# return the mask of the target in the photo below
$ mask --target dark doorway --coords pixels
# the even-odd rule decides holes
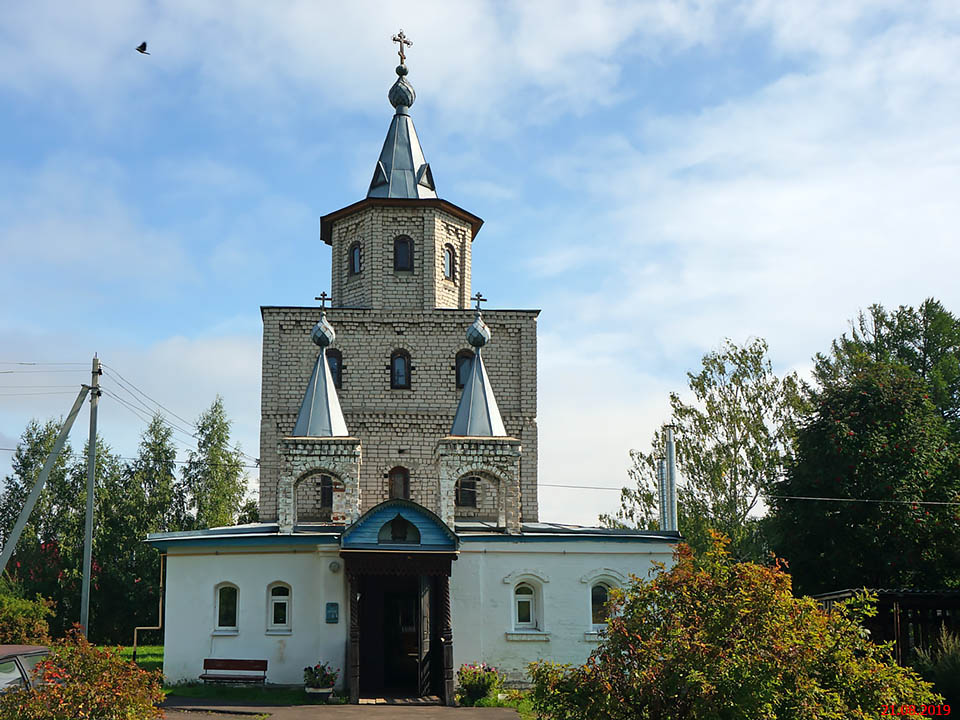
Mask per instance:
[[[427,576],[395,576],[367,575],[360,579],[359,617],[361,626],[359,647],[360,675],[360,694],[365,696],[419,697],[440,694],[440,655],[431,649],[440,647],[439,624],[434,622],[437,594],[434,589],[435,579]]]

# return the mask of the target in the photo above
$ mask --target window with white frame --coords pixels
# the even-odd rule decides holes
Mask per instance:
[[[291,588],[283,583],[275,583],[268,587],[268,615],[267,630],[276,632],[291,631]]]
[[[238,588],[234,585],[225,583],[218,586],[216,592],[216,631],[236,632],[238,628],[238,603],[239,595]]]
[[[535,588],[531,585],[527,583],[521,583],[516,586],[514,593],[514,625],[517,630],[527,630],[538,629],[537,604],[537,596]]]
[[[598,582],[592,585],[590,594],[591,612],[591,621],[592,629],[597,632],[604,630],[609,616],[610,586],[607,582]]]

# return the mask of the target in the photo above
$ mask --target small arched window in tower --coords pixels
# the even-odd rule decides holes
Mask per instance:
[[[411,361],[409,353],[403,350],[397,350],[392,353],[390,365],[391,389],[410,389],[411,385]]]
[[[407,236],[398,236],[394,241],[394,270],[401,271],[413,271],[413,240]]]
[[[592,586],[591,591],[591,619],[594,630],[599,631],[605,628],[609,613],[610,587],[605,583],[601,582]]]
[[[410,487],[409,472],[406,468],[398,466],[392,469],[388,475],[389,487],[389,499],[409,499],[410,495]]]
[[[327,348],[325,351],[328,364],[335,387],[339,390],[342,386],[342,353],[339,349]]]
[[[455,251],[452,245],[448,244],[444,246],[443,259],[443,266],[444,278],[451,281],[455,281],[456,265],[456,258]]]
[[[455,503],[456,507],[469,508],[477,508],[477,496],[478,478],[474,477],[466,477],[458,480],[455,489]]]
[[[472,368],[472,362],[475,356],[473,352],[469,350],[462,350],[457,353],[455,361],[456,387],[461,390],[465,385]]]
[[[361,246],[360,242],[354,242],[350,247],[348,255],[349,259],[348,265],[350,275],[357,275],[361,273],[362,269],[362,263]]]

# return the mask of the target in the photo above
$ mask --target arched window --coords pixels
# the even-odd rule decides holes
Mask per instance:
[[[472,368],[472,362],[475,356],[473,352],[469,350],[462,350],[457,353],[455,361],[456,388],[461,389],[465,386],[468,377]]]
[[[479,483],[479,479],[475,477],[465,477],[457,481],[455,488],[455,507],[473,508],[477,508],[477,487]]]
[[[394,544],[398,543],[411,544],[419,544],[421,536],[419,530],[414,524],[397,514],[393,519],[383,525],[378,533],[378,543],[383,544]]]
[[[403,467],[394,467],[388,475],[389,487],[389,499],[409,499],[410,495],[410,488],[409,471]]]
[[[413,240],[407,236],[398,236],[394,241],[394,270],[405,271],[413,271],[413,255],[414,249]]]
[[[604,630],[609,614],[610,586],[604,582],[598,582],[591,587],[591,620],[594,631]]]
[[[291,605],[292,595],[290,586],[279,582],[268,586],[268,607],[267,630],[277,632],[289,632],[292,628],[292,620]]]
[[[339,349],[327,348],[325,351],[328,364],[335,387],[339,390],[342,386],[342,353]]]
[[[349,247],[348,258],[349,275],[355,275],[360,274],[362,270],[362,263],[361,246],[360,242],[355,242]]]
[[[537,620],[537,612],[536,591],[529,583],[521,583],[516,586],[514,593],[514,620],[515,628],[519,630],[528,629],[537,629],[538,625]]]
[[[403,350],[396,350],[391,356],[390,370],[391,376],[391,389],[409,389],[411,385],[411,380],[410,375],[411,367],[410,354]]]
[[[234,585],[225,583],[218,586],[216,590],[216,631],[228,631],[236,632],[238,629],[238,588]]]
[[[451,281],[455,281],[456,265],[456,258],[455,251],[452,245],[448,244],[444,246],[443,257],[443,266],[444,278]]]

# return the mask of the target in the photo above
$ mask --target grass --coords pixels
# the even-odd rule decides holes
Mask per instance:
[[[507,697],[501,700],[497,697],[489,697],[481,699],[476,703],[475,707],[507,707],[516,709],[522,720],[537,720],[537,716],[533,708],[529,695],[526,691],[508,690],[505,693]]]
[[[139,645],[137,648],[137,665],[146,670],[162,670],[164,649],[162,645]],[[132,656],[133,650],[132,646],[120,646],[119,649],[121,656],[128,660],[132,660]]]

